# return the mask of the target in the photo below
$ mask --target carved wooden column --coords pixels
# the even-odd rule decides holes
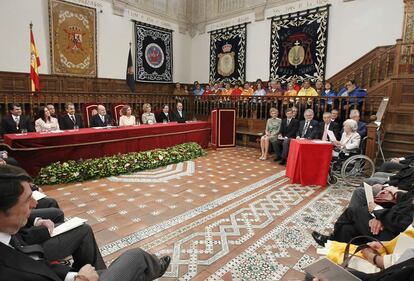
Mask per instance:
[[[413,46],[414,42],[414,0],[404,0],[405,7],[404,8],[404,20],[403,24],[402,45],[400,51],[400,58],[397,62],[400,66],[399,73],[408,73],[413,72],[412,70],[414,50]]]

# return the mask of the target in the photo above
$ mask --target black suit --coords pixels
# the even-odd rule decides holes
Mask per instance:
[[[104,117],[104,121],[106,122],[102,122],[102,121],[99,114],[93,115],[90,121],[90,127],[102,127],[111,126],[112,124],[112,120],[111,118],[107,113]]]
[[[34,132],[33,126],[32,126],[30,118],[27,116],[21,115],[19,120],[19,124],[17,127],[17,125],[13,117],[9,115],[2,120],[2,134],[15,133],[20,133],[22,128],[23,129],[27,129],[28,132]],[[19,129],[17,129],[18,126]]]
[[[290,138],[295,138],[299,125],[299,121],[296,119],[292,118],[289,123],[289,125],[287,125],[287,119],[282,119],[281,126],[279,134],[283,137]],[[287,155],[287,151],[288,147],[284,145],[285,141],[287,143],[285,140],[281,140],[277,139],[276,141],[271,142],[277,158],[283,158],[282,155]],[[286,150],[285,152],[284,154],[284,150]]]
[[[59,123],[60,129],[65,130],[71,130],[75,127],[73,126],[76,125],[80,128],[84,128],[83,120],[82,119],[81,115],[76,114],[74,115],[75,119],[75,124],[73,121],[69,116],[70,115],[66,114],[60,118]]]
[[[299,128],[296,135],[298,137],[308,139],[317,139],[318,137],[319,130],[318,129],[318,125],[319,127],[318,121],[312,119],[309,124],[307,129],[306,132],[304,132],[306,120],[304,120],[300,121]]]
[[[185,123],[185,122],[187,119],[187,115],[185,111],[180,112],[183,114],[180,117],[180,113],[179,115],[178,111],[175,111],[172,115],[172,120],[175,121],[179,123]]]
[[[339,125],[335,122],[331,121],[329,124],[328,129],[329,130],[333,132],[337,140],[340,140],[340,129]],[[323,122],[322,121],[319,125],[319,134],[318,138],[321,139],[322,139],[324,133],[325,127],[325,123]],[[327,134],[327,140],[332,141],[334,140],[330,140],[329,136]]]
[[[172,117],[170,113],[167,115],[163,112],[159,112],[161,113],[157,114],[156,119],[157,123],[163,123],[165,119],[168,122],[170,122]]]

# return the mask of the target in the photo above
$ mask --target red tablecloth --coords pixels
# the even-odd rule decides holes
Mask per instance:
[[[311,140],[292,139],[290,145],[290,146],[286,170],[286,174],[290,179],[290,183],[299,183],[302,185],[315,185],[326,186],[330,163],[332,158],[333,145],[330,143],[316,143]]]
[[[72,131],[68,130],[60,133],[29,133],[25,135],[8,134],[4,135],[4,143],[10,147],[10,155],[15,158],[21,165],[25,169],[32,175],[36,175],[40,168],[57,161],[75,160],[100,157],[113,155],[119,153],[124,153],[148,150],[158,148],[164,148],[187,142],[196,142],[204,148],[208,146],[210,131],[210,123],[199,121],[194,122],[144,125],[139,126],[104,129],[85,128],[78,131]]]

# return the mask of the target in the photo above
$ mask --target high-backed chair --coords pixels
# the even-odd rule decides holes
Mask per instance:
[[[92,116],[92,111],[97,109],[98,104],[96,103],[87,103],[84,105],[83,112],[83,118],[85,127],[89,128],[90,126],[90,120]]]
[[[121,115],[120,110],[127,104],[125,103],[114,103],[116,104],[112,104],[112,108],[111,110],[113,118],[114,125],[119,125],[119,120]]]

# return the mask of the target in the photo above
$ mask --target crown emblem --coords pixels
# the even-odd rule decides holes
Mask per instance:
[[[223,45],[222,49],[224,53],[230,52],[232,48],[232,45],[228,43],[224,45]]]

